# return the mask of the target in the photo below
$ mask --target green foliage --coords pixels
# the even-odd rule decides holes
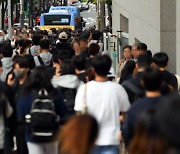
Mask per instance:
[[[112,4],[112,0],[106,0],[106,4],[109,6],[113,5]]]

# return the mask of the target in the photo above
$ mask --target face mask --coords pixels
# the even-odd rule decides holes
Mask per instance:
[[[14,72],[16,79],[22,79],[25,75],[26,71],[25,73],[25,70],[18,70]]]

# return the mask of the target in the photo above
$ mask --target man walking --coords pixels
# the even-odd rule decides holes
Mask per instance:
[[[118,84],[108,80],[107,74],[108,74],[111,67],[112,62],[109,56],[105,55],[100,55],[95,57],[92,61],[92,65],[94,69],[95,75],[95,81],[91,81],[86,84],[81,86],[78,91],[76,96],[74,109],[78,112],[82,112],[85,106],[87,106],[87,112],[93,116],[95,117],[99,124],[100,129],[99,131],[99,135],[96,142],[96,146],[93,152],[91,153],[96,154],[100,154],[98,153],[105,154],[107,151],[111,154],[118,154],[119,152],[119,141],[118,137],[120,129],[120,123],[119,118],[120,112],[125,114],[128,110],[130,106],[127,93],[126,92],[122,86]]]

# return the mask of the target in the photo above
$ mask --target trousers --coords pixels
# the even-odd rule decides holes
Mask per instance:
[[[93,149],[91,154],[119,154],[119,146],[117,145],[109,145],[105,146],[95,146],[95,148]]]
[[[58,154],[58,142],[42,143],[37,143],[27,142],[27,146],[28,148],[29,154]]]

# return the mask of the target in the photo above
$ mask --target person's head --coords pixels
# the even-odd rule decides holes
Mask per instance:
[[[137,44],[134,44],[132,47],[132,54],[133,58],[137,58],[138,56],[137,48]]]
[[[33,45],[39,45],[41,38],[42,37],[38,34],[34,34],[32,38],[32,41]]]
[[[105,77],[107,76],[111,67],[112,62],[111,58],[107,55],[99,55],[95,57],[92,59],[92,65],[96,74],[96,75],[100,76]]]
[[[139,51],[139,55],[144,54],[146,53],[147,49],[147,45],[144,43],[138,43],[137,46],[137,50]]]
[[[57,54],[59,61],[62,61],[67,59],[71,59],[73,55],[72,54],[70,50],[59,50],[58,49]]]
[[[79,40],[75,40],[72,45],[72,47],[74,50],[76,55],[79,55],[81,51],[80,45],[80,41]]]
[[[63,33],[62,31],[59,35],[59,38],[60,42],[67,42],[68,38],[68,37],[67,33],[63,31]]]
[[[35,64],[34,57],[32,55],[28,54],[27,54],[25,55],[24,56],[24,57],[28,63],[29,64],[29,68],[30,70],[34,69],[36,65]]]
[[[153,61],[153,65],[154,63],[156,67],[161,68],[166,68],[168,64],[169,58],[167,54],[163,52],[161,52],[154,54],[154,55],[152,59]]]
[[[71,118],[65,125],[60,133],[59,139],[60,141],[60,150],[62,153],[71,154],[87,154],[91,151],[93,147],[95,142],[98,135],[98,125],[96,119],[89,115],[79,115]]]
[[[5,41],[1,47],[1,49],[0,49],[3,56],[4,57],[12,57],[13,51],[13,50],[10,43],[6,42]]]
[[[146,67],[150,66],[151,62],[152,62],[150,57],[148,57],[150,56],[146,54],[144,55],[139,55],[137,61],[137,66],[139,70],[142,69],[143,71]]]
[[[75,74],[75,69],[74,65],[71,60],[66,59],[66,60],[61,61],[61,66],[60,64],[61,70],[61,75],[74,74]]]
[[[76,55],[78,56],[74,56],[72,60],[76,69],[80,71],[85,70],[86,61],[85,57],[81,55]]]
[[[49,72],[48,68],[47,68],[44,66],[39,66],[35,68],[34,68],[30,75],[28,79],[28,82],[26,82],[24,90],[25,93],[35,90],[38,91],[43,88],[44,88],[49,92],[54,89],[51,83],[52,76]]]
[[[131,51],[132,47],[129,45],[128,45],[124,47],[123,50],[123,54],[125,59],[131,59],[132,58],[132,54]]]
[[[29,37],[32,38],[33,38],[33,36],[35,33],[35,31],[31,29],[29,32]]]
[[[22,48],[24,43],[24,40],[22,39],[18,39],[15,43],[15,44],[18,48]]]
[[[20,34],[22,35],[22,39],[24,39],[25,40],[29,38],[29,36],[28,32],[24,31]]]
[[[88,39],[84,37],[82,38],[80,38],[80,47],[81,51],[83,51],[87,49],[88,45]]]
[[[147,50],[146,54],[150,57],[151,57],[152,60],[152,51],[151,50]]]
[[[180,97],[179,95],[172,95],[172,96],[167,98],[161,102],[161,108],[159,108],[160,112],[158,116],[158,121],[160,125],[160,127],[162,134],[165,138],[166,142],[167,141],[170,148],[174,148],[176,150],[180,151],[180,137],[179,139],[180,133]]]
[[[43,30],[43,39],[47,39],[48,37],[48,31],[47,30]]]
[[[120,83],[124,82],[123,81],[127,80],[132,77],[134,69],[135,69],[136,65],[135,61],[133,60],[128,60],[125,64],[124,68],[122,70],[121,74]]]
[[[48,39],[44,39],[40,41],[40,46],[41,50],[48,50],[50,46],[50,43]]]
[[[28,39],[27,39],[23,41],[23,45],[21,49],[20,50],[20,54],[26,54],[27,49],[31,47],[32,43],[32,41]]]
[[[15,59],[13,65],[13,71],[15,75],[16,79],[20,80],[26,78],[29,72],[29,64],[26,58],[24,57],[19,57]]]
[[[158,69],[151,67],[149,67],[145,69],[142,75],[142,81],[144,86],[147,91],[160,91],[160,89],[162,84],[163,76],[162,78],[162,74]]]
[[[92,57],[96,56],[99,52],[100,47],[99,46],[97,43],[92,43],[91,45],[90,43],[89,50],[90,56]]]
[[[149,108],[140,113],[140,114],[138,117],[138,121],[137,121],[135,129],[133,138],[128,148],[128,149],[130,153],[139,154],[163,154],[166,152],[167,148],[166,142],[164,140],[163,136],[161,135],[159,122],[158,121],[158,112],[157,108],[153,107],[152,107],[150,108]]]
[[[92,39],[95,40],[99,40],[101,36],[101,32],[99,30],[96,30],[92,31]]]

